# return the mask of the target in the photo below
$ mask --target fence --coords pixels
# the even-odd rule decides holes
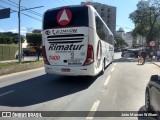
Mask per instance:
[[[15,59],[16,55],[16,54],[18,51],[18,47],[14,46],[0,45],[0,61],[5,60],[11,60]]]

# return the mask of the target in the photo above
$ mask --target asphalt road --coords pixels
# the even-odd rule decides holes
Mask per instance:
[[[100,75],[96,77],[69,77],[45,74],[44,70],[43,68],[20,73],[18,73],[0,77],[0,111],[88,111],[88,115],[90,111],[146,111],[144,106],[145,102],[145,88],[149,80],[151,75],[156,74],[160,74],[160,68],[153,64],[148,62],[144,65],[138,65],[134,60],[128,59],[124,60],[117,60],[106,68],[104,75]],[[152,118],[128,117],[95,117],[84,117],[54,117],[42,118],[40,119],[59,120],[118,120],[152,120]],[[41,118],[31,118],[32,120],[36,119],[37,120]],[[121,56],[118,53],[116,59]],[[0,118],[0,119],[4,120],[4,119],[8,120],[8,118]],[[76,112],[75,115],[80,113],[81,112]],[[17,120],[17,118],[13,118],[11,119]],[[114,115],[116,112],[113,112]]]

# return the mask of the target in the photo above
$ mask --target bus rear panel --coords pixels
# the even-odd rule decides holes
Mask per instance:
[[[89,24],[88,11],[88,7],[82,6],[78,6],[80,7],[64,7],[56,9],[49,10],[44,14],[43,25],[43,34],[42,32],[43,38],[43,53],[45,65],[45,69],[46,73],[64,75],[75,75],[73,76],[80,75],[94,75],[94,69],[92,64],[94,60],[93,55],[93,49],[92,45],[89,45]]]

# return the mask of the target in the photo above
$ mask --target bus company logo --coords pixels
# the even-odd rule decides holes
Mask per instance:
[[[60,11],[59,12],[57,15],[57,22],[61,25],[63,26],[69,24],[72,18],[72,12],[68,9],[64,9]]]
[[[63,29],[61,30],[52,30],[53,35],[60,34],[72,34],[77,33],[77,29]]]
[[[48,30],[46,30],[45,33],[46,35],[50,35],[52,33]]]
[[[49,56],[49,60],[60,60],[60,56]]]
[[[80,45],[73,45],[75,44],[65,45],[56,44],[52,44],[50,45],[48,50],[54,50],[59,51],[57,50],[62,51],[62,50],[65,51],[70,50],[68,51],[75,50],[81,50],[82,48],[83,46],[84,48],[84,44]]]
[[[55,35],[56,34],[54,30],[52,30],[53,35]]]

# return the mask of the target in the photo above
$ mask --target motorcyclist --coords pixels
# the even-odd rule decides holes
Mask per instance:
[[[146,63],[145,62],[146,56],[146,52],[143,50],[140,55],[141,55],[141,56],[143,59],[143,63],[142,64]]]

